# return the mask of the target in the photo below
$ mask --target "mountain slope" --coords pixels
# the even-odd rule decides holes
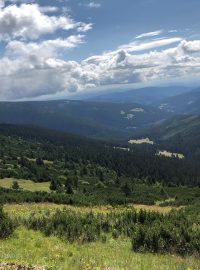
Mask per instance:
[[[151,139],[162,148],[175,152],[181,152],[187,155],[195,155],[200,156],[200,116],[193,116],[184,116],[174,117],[152,127],[142,133],[137,137],[147,137]]]
[[[165,99],[161,102],[159,107],[164,110],[167,111],[169,111],[178,114],[200,114],[200,88],[198,88],[183,94],[168,98]]]
[[[137,129],[144,126],[148,126],[151,124],[166,118],[171,115],[159,109],[148,106],[143,106],[136,104],[125,104],[103,103],[94,102],[76,101],[61,100],[57,101],[25,102],[0,102],[0,123],[23,124],[32,124],[67,132],[98,138],[115,139],[128,138]]]

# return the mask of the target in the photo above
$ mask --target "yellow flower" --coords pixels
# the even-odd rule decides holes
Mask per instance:
[[[189,266],[187,269],[188,270],[192,270]]]

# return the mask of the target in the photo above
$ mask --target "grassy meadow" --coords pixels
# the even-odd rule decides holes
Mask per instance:
[[[30,180],[21,179],[17,179],[18,184],[19,184],[20,189],[26,190],[34,192],[39,191],[50,192],[49,186],[50,184],[50,182],[45,182],[37,183]],[[0,179],[0,187],[4,188],[8,188],[8,189],[12,187],[13,181],[17,181],[14,178],[3,178],[5,179]]]
[[[119,206],[113,207],[108,205],[106,206],[100,206],[86,207],[82,206],[60,205],[52,203],[23,203],[21,204],[5,204],[4,207],[5,212],[8,213],[11,218],[14,217],[25,217],[29,216],[33,214],[44,214],[48,212],[50,214],[54,214],[57,209],[61,210],[65,209],[70,210],[81,213],[88,213],[92,212],[98,214],[108,214],[112,212],[116,213],[118,212],[131,211],[134,209],[138,210],[142,209],[148,211],[155,211],[161,213],[167,213],[171,211],[173,209],[177,209],[174,207],[162,207],[158,206],[138,205],[132,205],[132,204],[124,206]]]

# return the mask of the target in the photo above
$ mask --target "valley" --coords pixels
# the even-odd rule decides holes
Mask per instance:
[[[121,269],[131,270],[134,264],[134,269],[185,270],[199,270],[199,228],[200,168],[199,164],[200,148],[198,115],[179,115],[164,108],[150,105],[133,103],[108,103],[104,102],[59,100],[55,101],[0,103],[1,116],[0,135],[0,201],[3,206],[1,210],[0,237],[0,258],[2,262],[28,266],[33,265],[50,269],[94,270]],[[31,251],[35,256],[28,256]]]
[[[194,0],[108,0],[0,0],[0,270],[200,270],[200,36],[199,19],[200,1]]]
[[[153,123],[163,120],[170,116],[170,113],[161,110],[147,105],[141,106],[137,104],[133,103],[118,104],[114,103],[105,103],[82,101],[59,100],[57,101],[20,102],[0,102],[0,123],[19,124],[26,124],[39,126],[57,130],[58,131],[66,132],[99,139],[109,140],[113,139],[118,140],[130,137],[134,132],[142,127],[149,126]]]

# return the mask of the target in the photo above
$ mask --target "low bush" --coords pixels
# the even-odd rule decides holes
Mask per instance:
[[[0,237],[1,239],[9,237],[13,232],[15,227],[13,223],[5,213],[4,214],[3,208],[4,207],[0,206]]]

